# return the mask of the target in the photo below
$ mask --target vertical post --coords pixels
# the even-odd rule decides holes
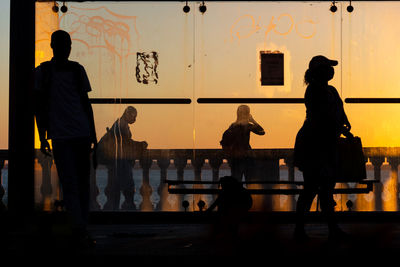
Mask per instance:
[[[10,213],[16,217],[17,221],[24,222],[23,218],[33,213],[34,207],[34,120],[32,102],[33,72],[35,65],[35,0],[12,0],[10,3],[10,61],[9,84],[9,199],[8,206]]]

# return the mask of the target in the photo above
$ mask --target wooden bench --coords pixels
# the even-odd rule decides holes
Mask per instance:
[[[222,190],[218,187],[219,183],[218,181],[197,181],[193,180],[189,181],[169,180],[164,180],[168,185],[168,192],[171,194],[218,194]],[[297,187],[304,185],[304,182],[300,181],[251,181],[245,182],[245,181],[241,184],[262,186],[267,185],[289,185],[297,188],[256,188],[248,187],[250,194],[259,195],[296,195],[300,193],[303,189]],[[381,182],[378,180],[370,179],[366,179],[358,182],[352,182],[346,183],[354,186],[350,187],[340,188],[335,188],[333,192],[335,194],[366,194],[373,191],[373,184]],[[218,188],[206,188],[196,187],[196,185],[216,185]],[[192,185],[192,188],[180,187],[183,185]],[[357,187],[357,185],[362,185],[362,187]],[[346,184],[344,183],[337,183],[340,184]]]

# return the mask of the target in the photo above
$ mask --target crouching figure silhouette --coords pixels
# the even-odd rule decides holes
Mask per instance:
[[[232,176],[225,176],[220,179],[221,191],[216,199],[206,211],[209,212],[217,208],[218,217],[215,229],[217,235],[221,235],[223,237],[229,237],[236,238],[238,234],[238,230],[239,224],[246,215],[252,206],[253,202],[252,198],[248,190]]]

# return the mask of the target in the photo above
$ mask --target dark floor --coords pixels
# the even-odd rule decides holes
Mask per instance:
[[[342,265],[351,261],[368,265],[378,258],[380,265],[387,260],[400,257],[400,223],[398,214],[338,214],[342,229],[351,235],[349,239],[340,241],[332,241],[328,239],[328,229],[321,221],[318,214],[311,215],[307,227],[310,238],[307,242],[296,242],[292,237],[294,227],[292,214],[252,214],[240,224],[238,236],[234,239],[220,232],[214,233],[214,218],[196,214],[130,214],[119,213],[115,214],[93,214],[90,230],[97,241],[96,247],[91,249],[79,249],[69,243],[68,228],[62,220],[63,217],[52,214],[37,217],[23,226],[7,225],[8,230],[4,232],[1,241],[0,258],[9,257],[16,261],[54,262],[54,256],[62,263],[70,261],[74,262],[77,257],[87,259],[93,266],[108,262],[129,262],[152,266],[161,263],[171,263],[188,266],[228,262],[246,262],[245,266],[258,265],[260,261],[271,266],[279,259],[279,265],[287,263],[296,264],[303,262],[313,263],[322,258],[327,263],[335,262]]]

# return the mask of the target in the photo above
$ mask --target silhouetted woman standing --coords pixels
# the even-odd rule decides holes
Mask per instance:
[[[237,110],[237,120],[231,124],[228,130],[231,132],[231,141],[229,155],[229,164],[231,168],[232,177],[236,177],[237,181],[242,181],[242,176],[244,175],[246,181],[252,180],[253,175],[253,171],[255,167],[254,158],[251,152],[252,149],[250,145],[250,133],[252,132],[258,135],[264,135],[265,133],[264,129],[256,122],[250,112],[250,107],[246,105],[240,105]]]
[[[304,81],[308,85],[305,94],[306,116],[305,122],[296,137],[294,157],[295,165],[303,172],[304,182],[304,189],[300,194],[297,202],[296,213],[297,221],[296,219],[295,238],[303,240],[307,238],[304,228],[304,214],[310,210],[313,200],[317,194],[319,195],[321,207],[323,213],[328,221],[329,233],[329,238],[340,238],[346,235],[338,226],[334,217],[334,209],[333,190],[335,186],[336,169],[337,161],[337,141],[341,134],[348,135],[351,127],[343,108],[343,103],[335,87],[328,85],[328,81],[332,79],[334,75],[334,67],[339,63],[322,56],[315,56],[309,63],[309,69],[306,71]]]

